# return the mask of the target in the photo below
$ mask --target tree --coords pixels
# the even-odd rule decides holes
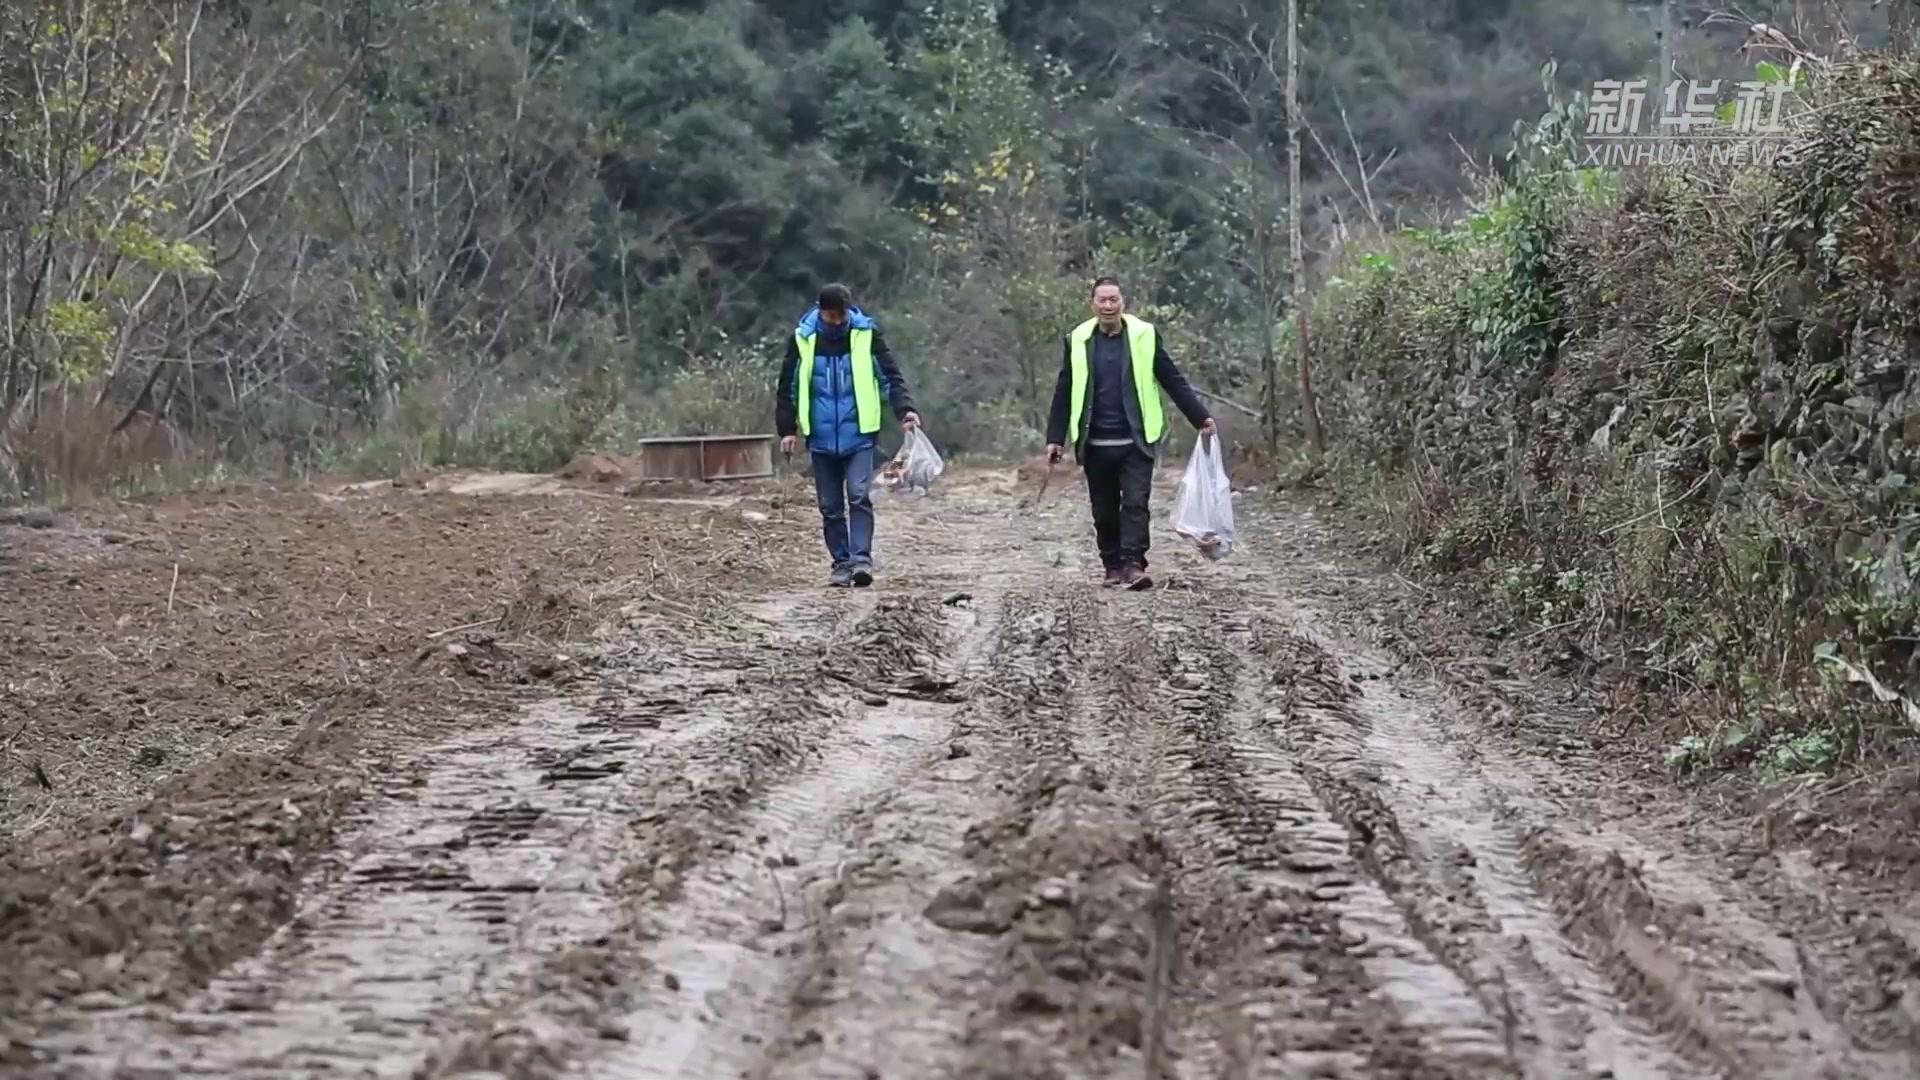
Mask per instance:
[[[1066,321],[1083,309],[1078,284],[1065,275],[1069,263],[1085,252],[1084,232],[1067,219],[1063,207],[1069,178],[1058,121],[1069,94],[1067,72],[1057,65],[1032,72],[1013,54],[998,29],[994,4],[985,0],[950,0],[935,7],[925,42],[910,56],[907,83],[920,88],[909,131],[924,188],[933,194],[918,213],[933,235],[942,277],[964,280],[978,273],[998,290],[999,326],[977,330],[1002,339],[976,360],[976,386],[1013,386],[1021,418],[1036,431],[1041,430]],[[1010,371],[995,372],[996,353],[1012,361]]]
[[[1301,402],[1310,445],[1316,459],[1326,450],[1311,376],[1308,315],[1305,303],[1305,268],[1301,223],[1301,151],[1299,135],[1302,122],[1298,91],[1299,58],[1298,41],[1298,0],[1288,0],[1288,67],[1286,85],[1289,153],[1289,224],[1291,265],[1289,305],[1293,313],[1297,373]]]
[[[1212,91],[1222,96],[1225,107],[1215,129],[1175,128],[1178,137],[1224,176],[1215,199],[1229,230],[1230,260],[1249,299],[1259,351],[1259,375],[1263,432],[1269,452],[1277,454],[1281,438],[1282,364],[1279,347],[1279,330],[1285,314],[1292,313],[1296,344],[1303,338],[1304,258],[1301,250],[1297,83],[1297,36],[1291,21],[1297,14],[1289,0],[1287,34],[1283,36],[1242,8],[1238,27],[1215,27],[1205,31],[1206,47],[1197,63]],[[1310,439],[1316,438],[1318,424],[1310,405],[1310,379],[1300,400]],[[1276,135],[1276,107],[1287,119],[1289,141],[1284,149]],[[1291,256],[1292,270],[1282,269]]]
[[[32,406],[44,389],[94,387],[98,404],[129,376],[141,386],[127,415],[149,397],[163,370],[175,381],[204,361],[205,345],[222,343],[231,321],[265,292],[266,251],[287,246],[286,181],[305,152],[341,114],[346,96],[345,66],[313,63],[314,28],[301,18],[261,19],[269,34],[225,26],[209,0],[87,2],[83,0],[41,0],[10,7],[0,22],[0,58],[8,123],[0,124],[0,344],[0,430],[23,404]]]

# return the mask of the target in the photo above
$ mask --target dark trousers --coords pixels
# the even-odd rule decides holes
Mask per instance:
[[[1106,569],[1115,569],[1132,562],[1144,568],[1149,545],[1149,500],[1155,462],[1135,445],[1103,446],[1087,444],[1082,459],[1101,560]]]

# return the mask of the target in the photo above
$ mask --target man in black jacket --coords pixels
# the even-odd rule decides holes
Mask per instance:
[[[1217,435],[1217,425],[1201,399],[1169,357],[1156,326],[1124,313],[1125,301],[1118,279],[1103,276],[1094,283],[1090,302],[1095,316],[1073,329],[1064,342],[1063,363],[1052,401],[1047,434],[1049,463],[1059,461],[1069,443],[1084,468],[1106,584],[1145,590],[1153,585],[1146,572],[1150,522],[1149,501],[1154,469],[1166,428],[1160,393],[1163,388],[1184,416],[1204,435]]]

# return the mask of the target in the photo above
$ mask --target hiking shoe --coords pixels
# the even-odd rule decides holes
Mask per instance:
[[[832,572],[828,583],[830,587],[841,588],[849,587],[852,583],[852,574],[849,568],[837,565]]]
[[[1124,577],[1122,568],[1116,566],[1106,568],[1103,581],[1103,587],[1117,587],[1123,584]]]
[[[1136,565],[1129,565],[1121,571],[1121,583],[1127,589],[1133,591],[1141,591],[1150,589],[1154,586],[1152,580],[1143,567]]]
[[[851,582],[854,587],[863,588],[869,587],[873,581],[873,574],[871,568],[863,564],[853,568],[851,572]]]

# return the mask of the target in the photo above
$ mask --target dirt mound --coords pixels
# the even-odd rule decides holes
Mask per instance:
[[[1320,645],[1268,620],[1257,620],[1254,638],[1256,646],[1267,662],[1271,691],[1282,711],[1279,718],[1289,721],[1296,719],[1301,709],[1335,710],[1355,699],[1359,692],[1354,682],[1342,673],[1338,661]]]
[[[855,664],[857,668],[885,678],[895,678],[932,671],[936,663],[936,654],[945,626],[939,598],[921,595],[883,597],[869,614],[862,618],[849,635],[854,640],[851,649],[831,649],[831,660]]]
[[[587,629],[592,616],[592,602],[570,587],[549,588],[536,569],[527,579],[495,625],[497,633],[511,637],[573,639],[577,632]]]
[[[150,999],[167,1000],[204,980],[230,957],[237,945],[259,940],[292,915],[305,868],[336,843],[342,808],[355,796],[360,782],[327,766],[271,753],[225,757],[181,775],[132,818],[99,818],[49,845],[49,858],[8,860],[0,893],[0,936],[10,960],[0,981],[0,1011],[24,1019],[37,999],[98,1008]]]
[[[1075,1012],[1082,1036],[1092,1041],[1082,1052],[1106,1058],[1117,1046],[1140,1052],[1157,1018],[1149,1016],[1156,985],[1164,989],[1167,972],[1154,970],[1155,957],[1167,957],[1171,927],[1164,853],[1139,820],[1093,769],[1051,761],[1034,767],[1023,780],[1011,814],[970,827],[963,851],[981,870],[945,885],[924,912],[929,921],[953,931],[999,935],[1007,969],[1016,976],[1000,983],[994,1003],[995,1026],[1001,1029],[992,1065],[1017,1074],[1025,1050],[1020,1041],[1004,1038],[1028,1020]]]
[[[629,475],[628,470],[611,456],[600,452],[581,452],[553,475],[562,479],[600,483],[608,483],[624,479]]]
[[[0,1016],[25,1018],[49,1003],[164,998],[194,985],[283,922],[299,886],[373,779],[405,786],[410,746],[518,707],[522,695],[572,683],[587,673],[578,644],[598,628],[590,595],[631,607],[637,619],[658,608],[647,581],[673,580],[680,601],[765,578],[780,564],[743,537],[738,513],[670,504],[620,504],[590,514],[382,482],[351,493],[212,493],[126,505],[61,510],[52,529],[12,525],[0,554],[0,651],[7,657],[0,702],[0,956]],[[674,533],[709,537],[699,546],[658,545],[654,538]],[[498,581],[523,583],[502,596]]]

